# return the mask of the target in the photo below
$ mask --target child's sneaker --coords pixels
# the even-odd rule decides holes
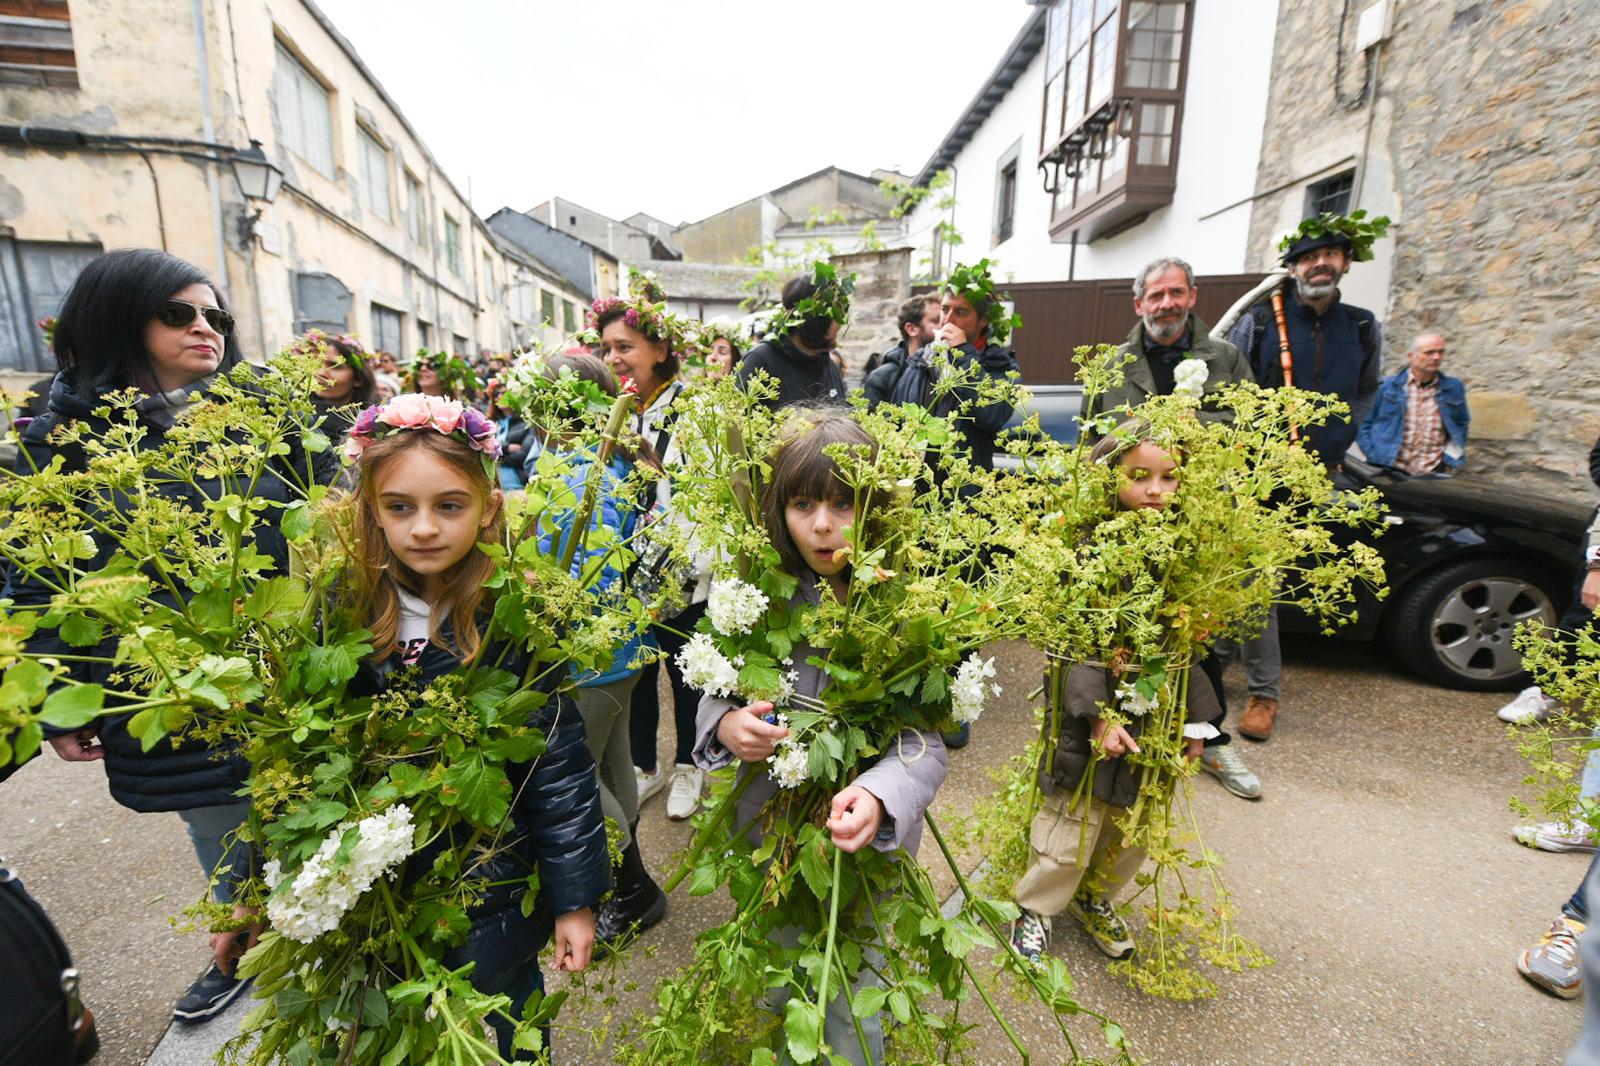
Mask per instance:
[[[1533,984],[1557,996],[1570,999],[1578,996],[1583,989],[1578,953],[1579,939],[1585,928],[1583,924],[1562,914],[1554,923],[1538,944],[1522,952],[1517,961],[1518,971]]]
[[[1016,951],[1031,963],[1038,964],[1047,948],[1050,929],[1050,920],[1023,908],[1018,918],[1013,924],[1011,942]]]
[[[1068,905],[1068,913],[1078,920],[1089,934],[1097,947],[1107,956],[1114,959],[1125,958],[1133,952],[1135,945],[1128,927],[1111,904],[1103,900],[1079,896]]]

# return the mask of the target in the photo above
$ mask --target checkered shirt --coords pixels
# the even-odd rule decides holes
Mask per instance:
[[[1406,408],[1404,426],[1404,437],[1395,461],[1396,467],[1412,475],[1430,474],[1437,469],[1442,459],[1447,439],[1437,401],[1440,376],[1428,384],[1419,383],[1409,371],[1406,382]]]

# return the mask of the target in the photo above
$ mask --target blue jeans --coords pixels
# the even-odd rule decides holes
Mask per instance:
[[[201,868],[212,883],[212,893],[219,902],[232,903],[237,886],[250,876],[250,848],[238,841],[235,834],[248,818],[251,806],[247,799],[228,804],[188,809],[177,812],[185,824]]]

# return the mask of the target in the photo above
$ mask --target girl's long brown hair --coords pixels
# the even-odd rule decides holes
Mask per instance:
[[[479,534],[478,543],[496,543],[504,540],[504,510],[496,504],[495,488],[485,470],[482,454],[453,438],[430,429],[397,432],[372,443],[362,453],[359,465],[360,479],[354,501],[355,507],[351,605],[357,622],[372,632],[373,658],[382,660],[399,649],[400,588],[419,596],[423,583],[391,550],[377,515],[377,493],[384,469],[410,450],[422,449],[461,472],[480,493],[486,507],[495,506],[495,517]],[[474,550],[443,574],[443,595],[430,607],[429,640],[465,661],[476,657],[482,642],[479,621],[488,591],[484,585],[494,572],[494,563],[485,552]]]

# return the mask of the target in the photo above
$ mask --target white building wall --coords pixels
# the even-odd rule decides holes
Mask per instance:
[[[1268,93],[1278,0],[1197,0],[1180,140],[1176,189],[1172,203],[1126,233],[1077,247],[1075,268],[1070,244],[1050,242],[1050,203],[1037,169],[1044,60],[1043,49],[955,160],[955,224],[964,241],[954,252],[956,260],[969,262],[985,256],[997,261],[999,275],[1015,282],[1075,280],[1127,277],[1158,255],[1179,255],[1203,274],[1245,273],[1248,229]],[[994,197],[999,161],[1020,138],[1018,184],[1013,237],[998,245],[993,244]],[[937,193],[923,202],[912,217],[908,236],[917,249],[912,270],[918,271],[931,243]]]

